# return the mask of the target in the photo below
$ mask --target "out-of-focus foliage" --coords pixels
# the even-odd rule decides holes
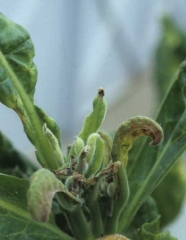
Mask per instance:
[[[161,216],[160,222],[161,226],[167,225],[169,223],[175,219],[179,213],[181,208],[182,208],[184,199],[185,199],[185,189],[186,185],[185,176],[185,170],[183,167],[183,161],[178,161],[173,167],[173,168],[170,172],[155,190],[152,195],[156,200],[158,209]]]
[[[158,87],[159,99],[163,99],[167,93],[171,83],[173,75],[177,70],[182,61],[186,58],[186,32],[183,32],[174,21],[174,20],[167,16],[162,19],[162,33],[160,41],[158,45],[156,54],[155,63],[155,79]],[[182,159],[174,165],[170,172],[155,190],[153,193],[153,195],[156,200],[161,217],[160,224],[164,226],[173,221],[177,216],[180,212],[185,198],[186,188],[186,170],[184,162],[184,159]],[[179,105],[179,92],[176,100]]]
[[[178,68],[181,63],[186,57],[186,33],[183,32],[177,25],[172,18],[171,18],[167,16],[162,19],[162,31],[161,38],[158,45],[155,57],[155,80],[157,81],[159,97],[161,99],[164,97],[170,85],[173,76],[178,69]]]

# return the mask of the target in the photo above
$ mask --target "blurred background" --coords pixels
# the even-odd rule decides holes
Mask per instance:
[[[168,44],[180,44],[181,32],[186,32],[186,2],[182,0],[164,0],[158,1],[140,0],[119,0],[115,1],[107,0],[67,0],[44,1],[34,0],[0,1],[0,11],[12,20],[26,28],[30,34],[35,47],[36,55],[34,60],[38,68],[38,81],[35,96],[35,103],[42,108],[57,121],[62,131],[63,146],[70,144],[81,129],[84,117],[92,110],[92,100],[96,94],[99,87],[105,88],[108,112],[102,128],[107,131],[113,131],[123,120],[136,115],[145,115],[151,117],[155,117],[158,108],[158,104],[164,93],[159,91],[157,68],[161,55],[161,45],[166,33],[169,33],[170,27],[176,25],[179,30]],[[17,148],[34,159],[34,150],[23,131],[20,121],[15,113],[0,104],[0,128],[4,134],[8,136]],[[186,207],[183,206],[179,219],[168,227],[173,235],[180,240],[185,240]],[[180,61],[184,59],[186,52],[178,56]],[[166,19],[162,20],[164,16],[168,16]]]

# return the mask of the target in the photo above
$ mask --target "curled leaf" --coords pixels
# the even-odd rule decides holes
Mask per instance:
[[[30,180],[30,184],[29,189],[27,193],[28,204],[28,208],[31,214],[34,219],[40,222],[44,222],[48,221],[51,209],[52,200],[54,196],[57,192],[61,192],[66,194],[69,198],[77,204],[81,204],[82,200],[76,197],[68,191],[61,181],[60,181],[55,177],[53,173],[46,169],[41,169],[39,170],[33,174]]]
[[[113,161],[121,161],[124,167],[126,168],[127,163],[128,159],[128,152],[132,147],[134,141],[137,137],[145,135],[150,137],[152,140],[150,143],[150,145],[154,146],[159,144],[162,141],[163,137],[163,131],[160,125],[150,118],[146,117],[138,116],[129,119],[121,124],[117,131],[116,131],[113,143],[111,154]]]
[[[106,103],[104,99],[103,100],[104,95],[104,91],[103,88],[99,88],[98,93],[96,97],[93,102],[93,110],[85,119],[83,128],[80,133],[79,136],[80,137],[86,142],[89,135],[92,133],[96,132],[100,126],[105,116],[106,110]]]

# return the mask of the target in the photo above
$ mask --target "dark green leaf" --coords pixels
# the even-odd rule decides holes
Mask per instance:
[[[32,60],[35,54],[34,49],[32,42],[28,33],[24,28],[17,24],[16,24],[7,18],[0,12],[0,49],[6,58],[10,65],[13,70],[16,74],[30,98],[33,100],[33,95],[35,90],[35,86],[37,79],[37,70],[35,65]],[[19,96],[11,80],[8,76],[5,70],[0,66],[0,101],[7,106],[14,109],[17,109],[17,100]]]
[[[47,239],[56,240],[73,240],[73,239],[59,230],[56,226],[49,223],[41,224],[33,220],[27,210],[26,192],[29,184],[27,180],[25,180],[10,176],[2,174],[0,174],[0,234],[0,239],[5,240],[25,240],[23,239],[32,240],[49,240]]]
[[[27,177],[31,175],[36,169],[32,163],[24,156],[20,153],[14,148],[9,140],[1,133],[0,134],[0,172],[20,177]]]

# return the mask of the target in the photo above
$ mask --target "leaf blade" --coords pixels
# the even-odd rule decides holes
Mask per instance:
[[[65,239],[72,240],[72,238],[65,234],[61,231],[55,226],[50,223],[41,224],[33,220],[27,210],[26,192],[29,184],[27,180],[25,180],[3,174],[0,174],[0,183],[1,181],[0,190],[0,230],[1,228],[0,235],[1,239],[12,239],[16,240],[23,239],[27,237],[28,240],[34,239],[38,240],[40,239],[44,240],[49,238],[53,240],[58,240]]]

